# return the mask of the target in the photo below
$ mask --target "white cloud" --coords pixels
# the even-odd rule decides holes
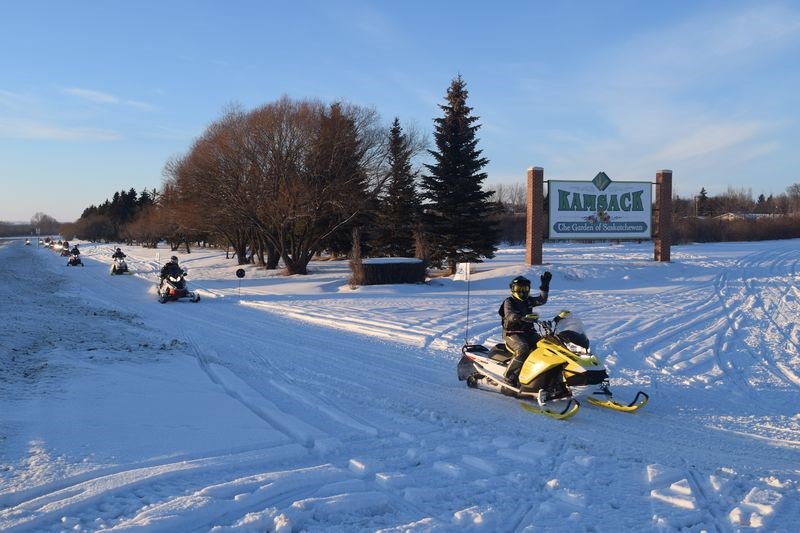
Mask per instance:
[[[598,48],[587,54],[583,71],[578,64],[565,81],[548,85],[547,79],[530,87],[540,101],[554,104],[540,107],[542,133],[532,153],[540,154],[536,162],[561,174],[585,174],[586,169],[608,168],[617,179],[650,175],[658,168],[680,169],[682,178],[734,180],[750,179],[739,166],[769,157],[785,157],[787,138],[779,144],[773,140],[791,124],[785,114],[795,115],[791,97],[781,93],[782,81],[781,72],[765,70],[764,65],[783,57],[800,43],[800,12],[791,5],[760,2],[737,10],[732,6],[696,14],[686,20],[639,34],[608,49]],[[562,132],[564,118],[582,114],[594,122],[577,122],[575,127]],[[776,76],[771,84],[765,76]],[[786,108],[779,114],[772,110]]]
[[[63,93],[75,96],[88,101],[96,103],[114,105],[122,105],[144,110],[151,110],[156,108],[148,103],[135,100],[131,100],[123,99],[115,95],[96,90],[77,88],[66,88]]]
[[[15,139],[42,140],[75,141],[115,141],[120,140],[124,137],[118,132],[94,128],[76,127],[68,127],[23,119],[6,119],[0,118],[0,137]]]
[[[119,98],[113,95],[99,91],[79,88],[68,88],[63,91],[66,93],[95,103],[116,104],[120,102]]]
[[[683,90],[689,87],[705,86],[709,84],[722,85],[735,81],[728,76],[741,75],[740,69],[753,65],[800,35],[800,12],[783,6],[760,3],[736,12],[727,7],[716,11],[703,13],[676,25],[642,33],[623,43],[604,57],[599,58],[601,73],[623,94],[632,91],[653,90],[658,92]]]
[[[34,99],[28,95],[19,93],[15,93],[10,91],[0,90],[0,106],[12,109],[18,109],[22,107],[26,107],[32,105]]]
[[[652,125],[665,123],[663,119],[674,120],[708,113],[712,110],[721,116],[742,106],[736,99],[721,101],[714,96],[735,86],[744,98],[753,98],[755,89],[748,91],[750,71],[769,58],[796,46],[800,37],[800,11],[783,5],[761,3],[736,11],[727,6],[718,10],[702,13],[673,25],[641,33],[609,49],[600,49],[586,57],[589,67],[572,82],[577,89],[566,93],[575,103],[586,105],[620,129],[620,134],[630,139],[641,140],[641,136],[652,132]],[[563,91],[550,95],[558,100]]]
[[[763,125],[757,122],[734,123],[730,122],[720,122],[708,124],[688,133],[682,137],[668,144],[651,157],[656,160],[679,161],[704,156],[731,148],[737,145],[754,139],[765,129]]]

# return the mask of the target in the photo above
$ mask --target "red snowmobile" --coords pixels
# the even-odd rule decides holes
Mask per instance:
[[[181,299],[186,298],[193,302],[199,302],[200,296],[195,292],[188,290],[185,278],[186,270],[179,276],[166,276],[161,282],[158,288],[159,302],[164,303]]]

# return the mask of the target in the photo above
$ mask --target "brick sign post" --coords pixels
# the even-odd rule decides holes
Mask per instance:
[[[543,258],[543,237],[545,220],[544,207],[543,168],[539,167],[533,167],[528,169],[527,176],[527,214],[526,237],[526,265],[541,265]]]
[[[670,258],[672,229],[671,225],[672,217],[671,197],[672,197],[672,170],[661,170],[656,173],[656,195],[654,219],[655,228],[654,241],[654,260],[661,262],[670,262]]]

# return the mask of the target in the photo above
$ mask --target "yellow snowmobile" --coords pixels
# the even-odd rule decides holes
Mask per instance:
[[[504,377],[505,370],[515,355],[502,343],[496,344],[492,349],[476,344],[468,344],[462,347],[462,357],[458,365],[458,377],[470,387],[493,391],[523,399],[535,398],[542,414],[551,416],[564,410],[553,411],[550,405],[557,400],[568,400],[577,405],[575,397],[585,395],[589,403],[614,410],[631,412],[639,409],[647,403],[649,396],[640,390],[630,403],[625,404],[615,401],[609,387],[608,374],[602,360],[589,350],[589,341],[582,322],[568,311],[562,311],[551,321],[540,321],[537,314],[529,315],[528,320],[532,322],[541,338],[524,363],[519,376],[519,388],[507,383]],[[571,409],[569,402],[564,409]]]

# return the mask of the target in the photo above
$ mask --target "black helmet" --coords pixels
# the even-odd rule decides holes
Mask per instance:
[[[522,276],[517,276],[511,281],[509,286],[511,290],[512,296],[520,300],[526,299],[530,293],[531,282],[526,278]]]
[[[176,256],[171,256],[170,261],[171,262],[177,264],[178,262],[178,257]]]
[[[121,248],[119,247],[117,247],[116,250],[117,252],[121,252]]]

